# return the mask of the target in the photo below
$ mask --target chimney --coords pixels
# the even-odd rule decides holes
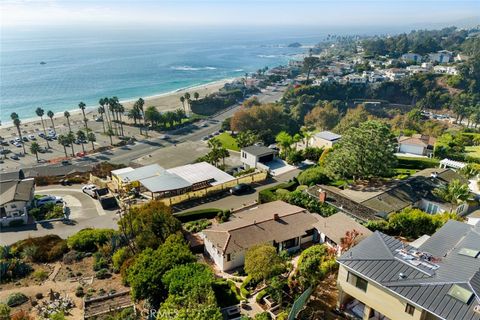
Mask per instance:
[[[322,203],[324,203],[326,199],[326,192],[324,191],[320,191],[319,195],[318,198],[319,196],[319,201]]]
[[[273,217],[275,221],[278,221],[279,219],[279,215],[276,213],[274,213]]]

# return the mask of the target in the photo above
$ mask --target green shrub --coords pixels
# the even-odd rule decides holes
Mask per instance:
[[[10,314],[11,310],[9,306],[4,303],[0,303],[0,319],[10,319]]]
[[[77,297],[83,297],[85,293],[84,294],[84,290],[82,286],[80,286],[76,288],[75,295]]]
[[[259,303],[263,303],[262,300],[267,294],[268,293],[267,289],[264,289],[259,292],[258,293],[256,296],[256,302]]]
[[[320,184],[324,184],[329,182],[330,180],[326,174],[325,173],[323,168],[319,166],[315,166],[307,169],[305,171],[301,172],[297,178],[298,182],[302,185],[313,186],[311,185]]]
[[[75,250],[85,252],[93,252],[97,250],[97,247],[103,245],[111,239],[116,232],[112,229],[83,229],[68,238],[67,241],[68,247]]]
[[[306,159],[316,162],[318,162],[323,152],[323,148],[310,147],[303,149],[303,157]]]
[[[217,220],[221,223],[228,221],[231,215],[231,211],[227,209],[228,210],[223,210],[223,211],[218,213],[216,217]]]
[[[16,251],[21,253],[26,256],[34,262],[40,262],[42,263],[55,261],[59,259],[68,251],[67,242],[56,235],[47,235],[45,236],[25,239],[17,242],[12,245],[12,248]]]
[[[205,209],[190,211],[177,214],[173,215],[183,223],[196,220],[203,219],[210,219],[215,218],[218,214],[222,212],[222,210],[220,209],[212,208],[209,208]]]
[[[336,208],[325,203],[321,203],[316,199],[304,192],[300,191],[292,191],[288,196],[286,200],[289,203],[300,207],[305,208],[311,212],[317,213],[325,217],[332,215],[337,212]]]
[[[43,295],[41,292],[39,292],[35,294],[36,299],[40,300],[43,299],[44,296]]]
[[[286,158],[286,162],[289,164],[293,165],[301,162],[304,160],[305,160],[301,151],[300,151],[293,150],[289,152],[287,157]]]
[[[231,306],[239,303],[242,298],[238,293],[238,290],[233,282],[229,281],[222,280],[213,283],[212,288],[215,294],[218,304],[220,308]]]
[[[48,277],[48,273],[44,270],[38,270],[34,272],[33,275],[37,280],[43,281],[47,279]]]
[[[104,268],[105,269],[101,269],[96,272],[96,278],[99,279],[105,279],[110,277],[111,275],[108,270]]]
[[[7,306],[12,307],[14,307],[22,304],[28,301],[28,297],[22,293],[18,292],[10,294],[7,298],[6,301]]]
[[[104,269],[108,267],[108,261],[104,258],[102,254],[98,252],[97,252],[92,256],[94,257],[94,261],[93,266],[94,271],[98,271],[102,269]]]
[[[416,169],[420,170],[428,168],[434,168],[438,167],[439,163],[439,159],[429,158],[414,158],[402,157],[398,157],[398,168],[407,169]]]
[[[250,296],[251,290],[253,290],[255,287],[257,283],[256,281],[251,278],[253,277],[247,276],[241,285],[240,290],[241,293],[244,298],[248,298]]]
[[[124,247],[119,249],[113,254],[112,259],[113,268],[114,272],[120,272],[120,270],[124,262],[132,256],[130,250],[126,247]]]
[[[248,168],[250,169],[246,169],[238,172],[234,174],[234,177],[238,177],[249,174],[255,172],[256,168]]]
[[[295,190],[298,185],[298,181],[290,181],[292,182],[284,183],[280,184],[260,191],[259,194],[258,199],[259,203],[264,203],[271,202],[277,200],[277,196],[275,193],[277,189],[285,189],[289,191],[291,191]]]
[[[212,224],[209,220],[205,219],[199,219],[201,220],[192,221],[185,223],[184,226],[185,229],[190,232],[195,233],[199,232],[203,230]]]

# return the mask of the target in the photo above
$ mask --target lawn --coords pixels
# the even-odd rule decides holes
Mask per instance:
[[[466,154],[466,155],[473,158],[477,158],[480,159],[480,146],[467,146],[466,148],[465,146]]]
[[[222,144],[224,148],[235,151],[240,151],[240,148],[237,143],[234,137],[232,137],[229,133],[225,132],[224,132],[216,137]]]

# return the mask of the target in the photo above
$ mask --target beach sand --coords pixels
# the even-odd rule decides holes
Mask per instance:
[[[177,90],[173,92],[166,93],[143,98],[145,101],[144,109],[150,106],[155,106],[161,112],[183,108],[179,98],[189,91],[192,100],[194,92],[198,92],[201,98],[209,94],[216,92],[223,87],[225,83],[233,81],[235,79],[224,79],[217,81],[202,85]],[[21,126],[22,134],[30,134],[39,132],[43,130],[41,124],[40,117],[28,119],[21,119],[22,122]],[[17,130],[10,122],[0,125],[0,137],[7,139],[18,135]],[[70,120],[72,127],[81,125],[83,120],[81,110],[69,110],[71,115]],[[65,127],[68,123],[62,112],[55,113],[54,119],[55,127]],[[98,114],[97,110],[98,106],[86,108],[85,113],[89,122],[93,122]],[[137,99],[132,100],[120,101],[126,110],[131,109]],[[44,123],[47,129],[52,127],[51,120],[46,116],[47,110],[45,107]],[[129,122],[129,118],[123,117],[124,121]]]

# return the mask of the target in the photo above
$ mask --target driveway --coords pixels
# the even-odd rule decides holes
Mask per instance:
[[[36,187],[36,194],[62,196],[70,210],[70,221],[59,221],[48,223],[28,225],[21,227],[4,229],[0,234],[0,245],[8,245],[20,240],[30,237],[34,237],[43,236],[49,234],[55,234],[63,238],[66,238],[84,228],[117,228],[118,217],[115,210],[111,211],[103,209],[98,201],[85,194],[81,190],[81,185],[68,186],[53,185],[55,186]]]

